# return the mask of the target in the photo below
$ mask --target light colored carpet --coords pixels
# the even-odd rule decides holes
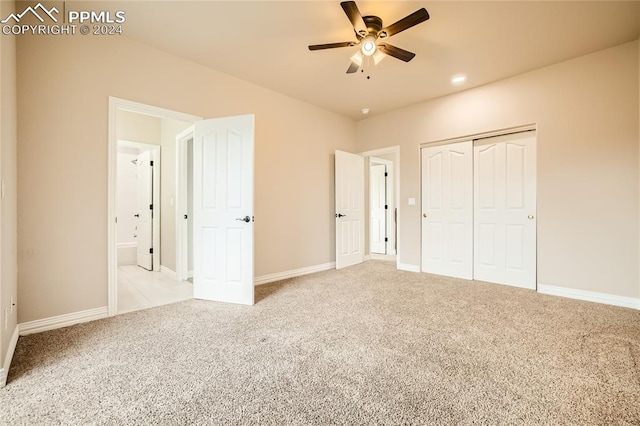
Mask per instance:
[[[399,424],[573,424],[577,425],[640,424],[640,311],[547,296],[514,288],[397,271],[392,263],[374,261],[339,271],[329,271],[256,288],[258,305],[247,307],[193,300],[20,338],[6,388],[0,390],[0,424],[94,424],[105,425],[258,424],[262,425]]]

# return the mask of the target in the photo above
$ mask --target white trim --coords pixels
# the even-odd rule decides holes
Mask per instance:
[[[401,188],[400,171],[401,164],[400,145],[372,150],[359,153],[362,157],[368,157],[387,154],[395,154],[393,175],[394,183],[394,206],[397,211],[396,229],[398,238],[395,244],[398,247],[395,253],[397,257],[396,264],[397,269],[401,269],[400,257],[401,253],[400,237],[401,233],[401,224],[400,217],[402,208],[400,201]]]
[[[539,293],[544,294],[569,298],[605,304],[629,308],[640,310],[640,298],[627,297],[604,293],[562,287],[542,284],[538,283],[537,290]]]
[[[536,130],[536,124],[529,124],[525,125],[484,132],[469,135],[445,139],[426,142],[419,145],[420,148],[454,143],[497,136],[501,136],[509,134]]]
[[[107,212],[107,228],[108,234],[107,245],[108,293],[108,316],[118,315],[117,304],[117,241],[115,220],[116,216],[115,206],[116,202],[117,141],[117,111],[122,110],[161,118],[195,122],[203,119],[201,117],[143,104],[109,96],[108,101],[108,189]]]
[[[161,265],[160,268],[160,272],[165,274],[175,279],[176,277],[176,272],[167,267],[163,265]]]
[[[328,270],[335,268],[336,264],[335,262],[330,262],[324,264],[316,265],[308,267],[271,274],[261,276],[254,279],[254,285],[260,285],[291,278]]]
[[[398,263],[397,268],[399,270],[410,272],[420,272],[420,266],[418,265],[406,264]]]
[[[393,153],[399,155],[400,151],[400,145],[390,147],[377,149],[363,152],[359,153],[359,155],[366,157],[374,156]]]
[[[188,193],[188,160],[187,156],[188,148],[188,141],[193,140],[194,136],[195,126],[192,125],[180,133],[176,135],[176,161],[175,176],[176,180],[175,185],[175,229],[176,263],[176,278],[180,280],[185,280],[189,278],[188,263],[189,252],[188,239],[188,220],[185,224],[184,215],[188,214],[189,209],[187,191]]]
[[[16,326],[13,334],[9,343],[6,355],[3,366],[0,370],[0,388],[2,388],[6,385],[6,381],[15,350],[18,341],[19,335],[19,326]]]
[[[109,315],[109,311],[107,306],[96,308],[78,312],[51,317],[19,324],[19,334],[22,336],[65,327],[81,323],[107,318]]]
[[[372,259],[372,255],[370,254],[366,255],[364,255],[363,261],[366,262],[366,261],[370,261]]]

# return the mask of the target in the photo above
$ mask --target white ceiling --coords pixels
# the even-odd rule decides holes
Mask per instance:
[[[310,52],[307,45],[354,40],[353,29],[337,1],[165,1],[109,2],[108,10],[117,6],[126,11],[125,35],[131,38],[209,67],[356,119],[362,119],[361,108],[370,108],[373,115],[473,87],[637,39],[640,32],[640,1],[586,1],[496,1],[357,1],[361,14],[381,16],[385,27],[424,6],[431,16],[430,20],[388,39],[388,43],[416,53],[416,57],[407,64],[389,56],[365,73],[345,74],[351,56],[357,47]],[[450,85],[450,78],[459,72],[468,75],[467,83],[459,87]]]

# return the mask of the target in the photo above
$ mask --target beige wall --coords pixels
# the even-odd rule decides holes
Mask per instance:
[[[117,126],[116,131],[118,140],[122,140],[132,142],[145,143],[153,145],[161,145],[161,119],[147,115],[125,111],[117,111]]]
[[[24,301],[18,315],[22,322],[105,306],[107,302],[107,121],[108,97],[112,96],[205,117],[251,114],[256,115],[255,158],[255,274],[259,276],[334,261],[333,153],[335,149],[356,151],[356,125],[352,120],[120,37],[78,37],[20,37],[18,44],[19,175],[20,217],[19,295]]]
[[[0,226],[0,333],[0,369],[4,366],[11,339],[17,327],[17,305],[9,316],[8,326],[5,330],[4,317],[4,309],[10,309],[12,296],[17,301],[17,168],[16,150],[17,138],[16,75],[16,53],[15,38],[3,36],[0,39],[0,166],[0,173],[5,192],[4,198],[0,202],[1,207]],[[14,11],[14,2],[1,1],[0,6],[0,16],[5,16]]]
[[[360,121],[358,125],[358,151],[365,151],[384,147],[390,143],[401,144],[400,264],[420,265],[420,173],[419,144],[532,123],[537,124],[538,134],[538,283],[630,297],[640,297],[639,274],[639,193],[638,189],[639,175],[638,45],[636,41],[488,85]],[[417,199],[416,206],[407,206],[409,196]]]

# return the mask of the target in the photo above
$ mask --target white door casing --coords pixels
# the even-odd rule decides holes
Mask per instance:
[[[254,115],[247,115],[195,122],[193,143],[194,155],[193,173],[194,199],[194,298],[251,305],[254,303],[253,226],[253,165]]]
[[[536,138],[534,132],[525,132],[475,141],[474,149],[474,279],[532,289],[536,289]]]
[[[371,253],[382,254],[387,254],[387,211],[386,176],[387,172],[386,165],[382,164],[374,164],[370,166],[370,226],[370,246]]]
[[[153,212],[152,208],[153,202],[153,171],[151,163],[151,151],[144,151],[137,156],[137,186],[138,208],[138,220],[136,232],[137,248],[137,265],[148,270],[153,270],[153,256],[152,252],[153,246]]]
[[[335,205],[336,211],[335,215],[336,231],[336,268],[338,269],[364,262],[364,208],[363,204],[364,192],[364,158],[358,155],[341,151],[335,151]]]
[[[473,279],[473,158],[473,149],[472,140],[449,144],[422,148],[422,271],[430,273],[468,279]]]
[[[176,136],[176,243],[176,279],[181,280],[187,280],[189,277],[189,251],[193,252],[193,246],[189,244],[193,237],[189,235],[189,222],[193,223],[193,217],[189,218],[189,211],[188,182],[189,178],[188,173],[188,145],[193,143],[194,132],[194,128],[192,125]]]

